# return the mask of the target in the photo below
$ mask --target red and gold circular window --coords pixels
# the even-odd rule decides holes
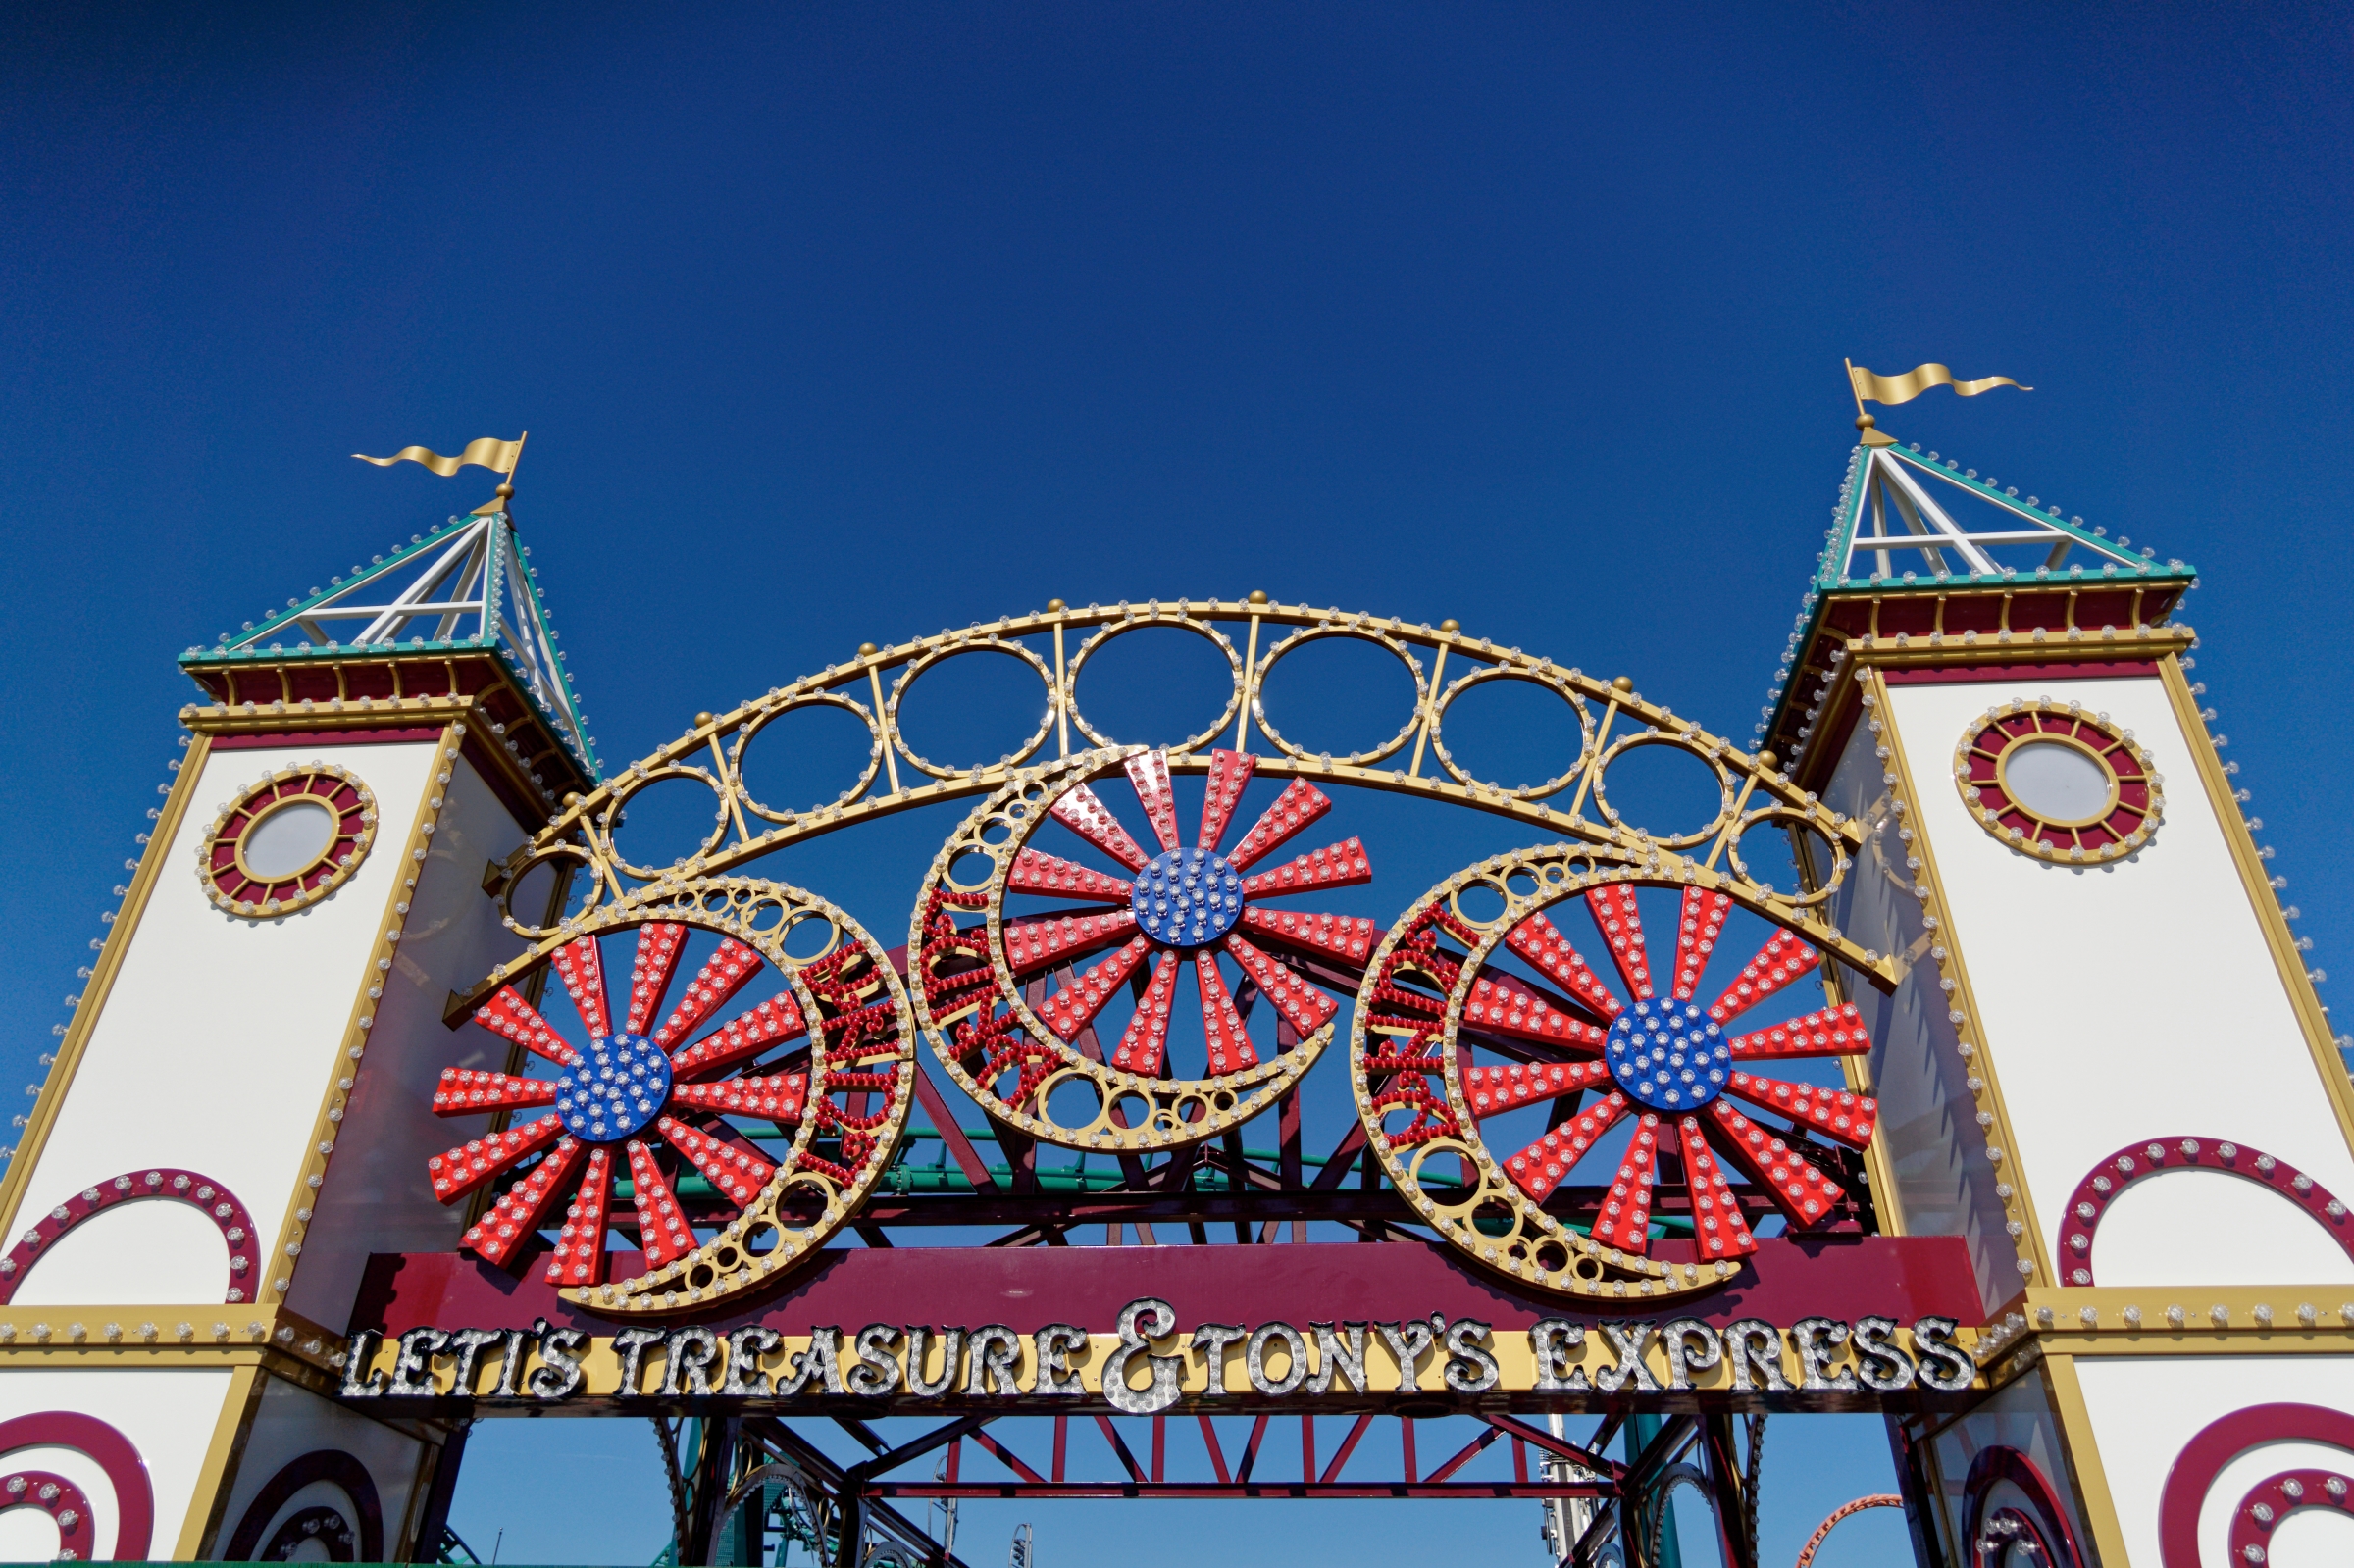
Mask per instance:
[[[376,834],[377,808],[373,795],[357,778],[333,764],[281,769],[248,788],[213,822],[200,847],[200,875],[209,898],[224,911],[250,919],[280,916],[323,899],[347,881],[369,851]]]
[[[2158,827],[2163,807],[2163,780],[2131,733],[2114,726],[2107,715],[2046,697],[1992,708],[1970,728],[1956,751],[1956,779],[1966,804],[1989,835],[2022,852],[2056,863],[2088,863],[2120,858],[2143,845]]]

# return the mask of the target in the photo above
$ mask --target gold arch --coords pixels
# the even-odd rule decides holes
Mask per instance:
[[[514,918],[513,893],[527,873],[545,865],[587,872],[586,905],[574,923],[601,908],[662,898],[685,880],[730,874],[790,845],[906,809],[990,793],[1112,739],[1079,708],[1076,679],[1089,654],[1116,636],[1153,627],[1210,639],[1233,672],[1215,723],[1169,751],[1173,772],[1204,772],[1218,744],[1254,751],[1259,775],[1386,789],[1517,820],[1538,835],[1651,857],[1671,844],[1707,872],[1722,871],[1745,898],[1886,987],[1896,984],[1895,961],[1855,944],[1827,921],[1829,885],[1805,895],[1777,892],[1742,870],[1736,845],[1743,833],[1767,824],[1822,839],[1834,886],[1864,838],[1863,826],[1820,805],[1773,765],[1637,693],[1627,678],[1606,679],[1460,632],[1451,621],[1436,628],[1356,612],[1277,603],[1255,594],[1242,601],[1181,600],[1069,608],[1061,604],[860,654],[718,714],[699,714],[684,733],[565,805],[503,868],[502,913],[532,946],[452,1003],[452,1016],[472,1011],[499,986],[541,964],[578,927],[534,925]],[[1339,756],[1305,751],[1269,721],[1270,692],[1281,703],[1280,660],[1288,650],[1313,638],[1356,639],[1404,660],[1417,693],[1398,732],[1367,735],[1364,749]],[[1045,718],[1037,730],[1007,737],[999,760],[955,769],[917,754],[898,724],[899,702],[922,673],[960,653],[995,653],[1027,663],[1044,683]],[[1581,749],[1534,787],[1480,780],[1461,767],[1445,742],[1447,710],[1473,684],[1513,679],[1556,692],[1577,712]],[[853,712],[871,735],[866,767],[833,800],[796,808],[756,800],[742,781],[747,746],[772,719],[816,704]],[[1695,756],[1719,779],[1720,808],[1706,824],[1647,828],[1622,821],[1608,799],[1608,764],[1639,746],[1668,746]],[[670,867],[631,866],[616,849],[613,835],[622,807],[653,782],[696,778],[715,794],[712,831]]]

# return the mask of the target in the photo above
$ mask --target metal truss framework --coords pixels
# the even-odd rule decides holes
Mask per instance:
[[[1238,1447],[1207,1416],[1118,1418],[1103,1415],[1029,1418],[1021,1440],[991,1429],[1005,1418],[968,1414],[897,1442],[853,1416],[833,1419],[867,1454],[846,1467],[781,1420],[765,1417],[720,1418],[701,1424],[695,1462],[676,1478],[681,1519],[672,1561],[755,1563],[779,1534],[798,1542],[834,1568],[961,1568],[952,1548],[895,1505],[914,1500],[1105,1498],[1257,1499],[1512,1498],[1583,1505],[1574,1513],[1550,1511],[1548,1533],[1561,1561],[1583,1568],[1612,1560],[1629,1568],[1659,1568],[1669,1495],[1679,1485],[1698,1488],[1712,1508],[1727,1568],[1756,1568],[1756,1491],[1765,1418],[1751,1417],[1745,1432],[1734,1415],[1606,1416],[1585,1443],[1506,1414],[1479,1415],[1469,1442],[1447,1441],[1424,1461],[1413,1416],[1293,1417],[1261,1413]],[[1299,1471],[1279,1474],[1259,1463],[1270,1427],[1297,1419],[1300,1429]],[[1377,1422],[1397,1426],[1397,1466],[1373,1466],[1357,1456]],[[1217,1479],[1206,1483],[1166,1480],[1178,1444],[1196,1445]],[[1509,1442],[1510,1480],[1458,1480],[1474,1459]],[[1002,1474],[975,1476],[966,1469],[968,1453],[987,1456]],[[936,1455],[932,1476],[907,1476],[906,1467]],[[1043,1436],[1048,1452],[1024,1451],[1015,1444]],[[1614,1461],[1604,1450],[1620,1440],[1631,1457]]]

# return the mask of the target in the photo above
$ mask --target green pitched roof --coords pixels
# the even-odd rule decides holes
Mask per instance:
[[[216,648],[190,648],[179,661],[193,674],[229,663],[347,658],[353,654],[492,652],[498,656],[523,693],[588,778],[599,776],[595,751],[532,569],[506,512],[455,518],[331,583],[219,638]]]

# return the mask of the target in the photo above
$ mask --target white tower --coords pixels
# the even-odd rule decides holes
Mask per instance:
[[[2354,1517],[2285,1519],[2343,1494],[2309,1477],[2282,1493],[2279,1479],[2303,1468],[2354,1477],[2354,1096],[2283,910],[2191,676],[2196,637],[2169,619],[2194,575],[1951,461],[1870,432],[1857,449],[1766,728],[1802,782],[1871,834],[1837,896],[1838,924],[1857,940],[1899,956],[1905,980],[1893,995],[1852,988],[1874,1033],[1868,1075],[1883,1117],[1871,1176],[1884,1230],[1968,1238],[1995,1340],[1985,1360],[1998,1390],[1969,1414],[1897,1424],[1924,1560],[1959,1565],[2031,1560],[2159,1568],[2257,1562],[2277,1530],[2280,1565],[2354,1560]]]
[[[0,1557],[247,1557],[313,1537],[345,1561],[433,1557],[455,1470],[451,1432],[428,1422],[380,1422],[333,1403],[335,1356],[370,1251],[450,1246],[467,1219],[434,1201],[424,1161],[449,1140],[430,1112],[435,1076],[458,1056],[442,1017],[447,994],[520,950],[483,891],[486,867],[522,844],[565,792],[589,786],[596,766],[527,560],[504,511],[452,520],[181,664],[207,697],[181,714],[193,737],[0,1190],[0,1233],[17,1239],[0,1263],[0,1462],[38,1505],[0,1512]],[[496,1050],[490,1036],[468,1031],[457,1049]]]

